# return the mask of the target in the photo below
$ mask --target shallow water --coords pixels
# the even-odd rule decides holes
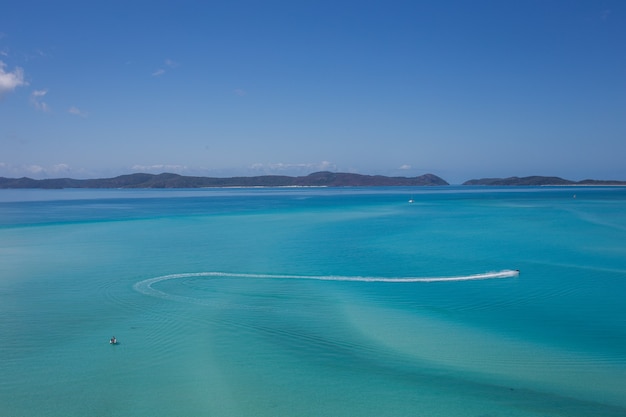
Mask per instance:
[[[238,416],[401,416],[621,416],[626,414],[626,210],[626,189],[606,187],[520,188],[445,187],[423,188],[157,190],[0,190],[0,333],[6,341],[0,348],[0,416],[160,416],[183,415]],[[118,346],[107,343],[112,334],[120,340]]]

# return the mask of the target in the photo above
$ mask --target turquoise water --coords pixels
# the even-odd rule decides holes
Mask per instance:
[[[446,187],[418,188],[163,190],[0,190],[0,356],[0,415],[5,416],[477,416],[625,416],[626,408],[626,188],[595,187],[491,188]],[[112,334],[120,341],[116,346],[107,343]]]

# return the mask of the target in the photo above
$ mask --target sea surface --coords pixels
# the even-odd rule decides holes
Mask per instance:
[[[626,187],[533,187],[497,188],[449,186],[445,187],[344,188],[283,188],[172,190],[0,190],[0,416],[151,416],[332,416],[525,417],[626,415]]]

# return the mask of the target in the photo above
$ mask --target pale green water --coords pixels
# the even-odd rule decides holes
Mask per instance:
[[[238,190],[57,190],[0,190],[0,333],[5,341],[0,348],[0,415],[5,416],[453,416],[626,416],[626,188],[557,188],[483,189],[446,187],[442,188]],[[345,281],[354,277],[387,278],[461,277],[520,268],[520,276],[448,282],[373,282]],[[253,277],[201,274],[213,272],[258,275]],[[113,334],[121,342],[114,347],[107,342]],[[151,284],[145,280],[175,274]]]

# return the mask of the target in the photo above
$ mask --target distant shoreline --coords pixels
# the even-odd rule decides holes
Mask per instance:
[[[559,177],[539,176],[529,176],[525,177],[491,178],[476,179],[467,181],[461,185],[474,185],[497,186],[626,186],[626,181],[608,180],[598,180],[588,179],[580,181],[573,181],[564,179]]]
[[[263,187],[349,187],[372,186],[436,186],[449,185],[446,181],[433,174],[426,174],[415,177],[389,177],[377,175],[366,175],[347,173],[336,173],[324,171],[296,177],[289,176],[269,175],[249,177],[230,177],[226,178],[185,176],[170,173],[154,174],[138,173],[111,178],[82,180],[67,178],[37,180],[29,178],[0,178],[0,189],[26,189],[31,188],[44,189],[89,188],[95,189],[106,188],[223,188],[235,187],[240,188]]]
[[[184,176],[171,173],[154,174],[138,173],[109,178],[93,179],[81,179],[61,178],[53,179],[11,178],[0,177],[0,189],[124,189],[128,188],[161,189],[242,188],[302,188],[404,186],[447,186],[451,184],[434,174],[426,174],[415,177],[393,177],[378,175],[368,175],[322,171],[303,176],[292,176],[270,175],[246,177],[229,177],[225,178],[213,177]],[[606,180],[595,180],[571,181],[558,177],[536,176],[527,177],[487,178],[470,180],[458,185],[467,186],[585,186],[589,187],[600,186],[626,186],[626,181]]]

